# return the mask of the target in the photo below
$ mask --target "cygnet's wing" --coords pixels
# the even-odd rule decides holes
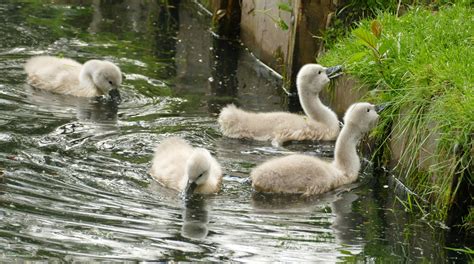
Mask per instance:
[[[177,138],[170,138],[165,140],[156,147],[155,153],[152,162],[152,166],[149,173],[159,182],[164,186],[170,188],[180,191],[184,190],[188,179],[185,174],[185,170],[186,162],[192,152],[192,147],[184,140]]]
[[[71,90],[71,87],[79,87],[79,76],[82,65],[74,60],[59,58],[48,56],[40,56],[38,57],[34,57],[27,61],[25,65],[25,70],[28,76],[28,83],[35,88],[46,90],[58,93],[69,94],[68,90]]]
[[[331,178],[333,173],[339,175],[339,172],[329,163],[314,157],[297,154],[273,159],[262,164],[251,171],[252,185],[258,192],[287,193],[296,193],[313,194],[322,193],[332,189],[332,182]]]
[[[286,112],[278,112],[256,113],[239,109],[233,105],[229,105],[222,110],[219,116],[218,121],[221,131],[225,136],[233,138],[248,138],[258,140],[273,140],[275,137],[283,139],[283,135],[289,135],[296,131],[304,129],[308,126],[307,117]]]

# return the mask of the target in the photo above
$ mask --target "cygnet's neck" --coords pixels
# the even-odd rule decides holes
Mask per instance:
[[[335,159],[333,163],[339,169],[344,172],[345,175],[350,178],[353,179],[357,178],[360,168],[360,161],[359,157],[357,153],[357,145],[362,136],[362,135],[356,125],[350,124],[345,124],[338,137],[335,148]]]
[[[301,105],[306,115],[312,119],[312,120],[320,122],[326,125],[329,129],[334,130],[339,130],[339,122],[336,114],[329,108],[322,103],[317,93],[312,93],[307,91],[303,91],[306,89],[299,89],[299,97]]]
[[[84,93],[87,93],[87,96],[98,96],[102,94],[99,89],[98,89],[94,83],[92,75],[94,69],[97,69],[99,65],[98,66],[99,61],[90,60],[92,61],[88,61],[82,66],[79,77],[79,89],[85,90],[84,91]]]

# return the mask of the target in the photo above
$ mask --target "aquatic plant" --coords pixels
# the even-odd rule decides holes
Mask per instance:
[[[318,60],[321,64],[330,65],[344,63],[347,72],[358,79],[362,86],[368,87],[370,91],[365,99],[376,103],[387,102],[391,105],[383,115],[377,129],[373,135],[381,144],[380,151],[384,153],[387,161],[391,155],[390,150],[396,147],[402,150],[401,155],[395,169],[402,173],[401,177],[405,184],[415,192],[420,200],[431,201],[433,206],[430,212],[434,218],[446,220],[449,211],[462,184],[472,185],[472,177],[469,172],[469,168],[472,164],[472,137],[474,129],[474,91],[472,86],[474,82],[472,61],[473,57],[473,9],[467,1],[455,1],[457,3],[443,6],[435,10],[424,7],[412,7],[401,17],[388,13],[381,13],[375,21],[363,20],[350,36],[344,38]],[[470,199],[469,194],[461,194]]]

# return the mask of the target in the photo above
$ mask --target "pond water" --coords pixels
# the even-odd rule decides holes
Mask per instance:
[[[375,173],[371,163],[365,160],[359,182],[324,195],[305,199],[297,196],[271,196],[254,193],[246,179],[252,167],[272,157],[297,151],[328,158],[333,156],[334,142],[306,142],[290,144],[283,149],[272,148],[269,143],[223,138],[218,129],[215,118],[221,107],[231,102],[253,110],[286,110],[281,78],[261,64],[241,45],[216,38],[209,30],[210,15],[193,1],[24,0],[20,1],[3,0],[0,5],[0,176],[0,258],[2,262],[29,260],[86,261],[97,260],[167,260],[329,262],[468,262],[467,256],[445,248],[463,246],[450,238],[441,226],[405,213],[384,173]],[[26,59],[41,53],[74,58],[81,62],[94,58],[107,59],[120,66],[126,78],[121,90],[123,101],[118,108],[90,99],[81,99],[44,93],[26,86],[22,65]],[[155,144],[172,135],[185,137],[195,145],[207,147],[220,162],[225,172],[222,192],[212,196],[194,196],[186,202],[177,194],[160,186],[147,175]]]

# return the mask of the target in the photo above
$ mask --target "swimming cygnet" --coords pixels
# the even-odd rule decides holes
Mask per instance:
[[[345,184],[353,183],[357,178],[360,168],[360,162],[357,152],[356,147],[359,141],[365,133],[369,132],[375,125],[379,117],[378,113],[381,109],[369,103],[358,103],[351,105],[346,112],[344,118],[344,126],[340,134],[337,139],[335,149],[335,159],[331,162],[324,161],[318,158],[300,154],[291,155],[270,160],[260,165],[253,169],[250,175],[254,189],[259,192],[286,193],[301,193],[305,195],[310,195],[323,193],[329,191]]]
[[[211,155],[208,150],[201,148],[194,148],[181,138],[174,137],[166,139],[157,146],[155,152],[150,173],[161,185],[179,191],[187,193],[196,193],[207,194],[216,193],[220,190],[222,178],[222,173],[220,165]]]
[[[118,88],[121,84],[122,80],[122,75],[120,69],[114,64],[108,61],[94,60],[90,60],[83,64],[83,65],[71,59],[48,56],[38,56],[29,59],[25,64],[24,68],[28,76],[27,83],[36,88],[62,94],[66,94],[81,97],[92,97],[96,96],[109,95],[112,100],[119,103],[121,100]]]
[[[336,114],[321,102],[319,94],[329,83],[331,78],[338,76],[338,73],[342,68],[339,66],[327,68],[317,64],[306,64],[300,70],[297,75],[297,86],[300,103],[306,115],[299,115],[287,112],[278,112],[258,113],[242,110],[233,105],[226,106],[221,112],[218,118],[218,122],[223,135],[233,138],[248,138],[258,140],[272,140],[272,144],[278,146],[287,141],[294,140],[335,140],[340,131],[339,122]]]

